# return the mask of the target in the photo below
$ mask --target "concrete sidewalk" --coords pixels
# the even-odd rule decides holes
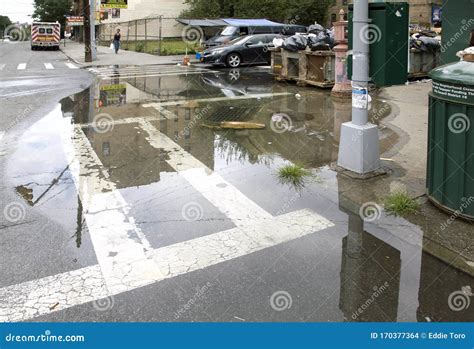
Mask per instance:
[[[159,56],[131,51],[121,50],[116,55],[110,48],[102,46],[97,46],[97,60],[91,63],[85,63],[85,51],[84,44],[68,40],[67,40],[65,45],[62,41],[60,49],[68,58],[83,67],[109,65],[173,65],[183,62],[184,55],[163,56]],[[196,63],[198,62],[193,55],[190,55],[191,62]]]
[[[381,89],[378,94],[378,98],[382,99],[391,106],[391,112],[389,116],[381,121],[381,125],[395,132],[397,136],[394,142],[390,141],[390,146],[382,155],[384,167],[390,169],[390,173],[386,176],[367,181],[348,180],[344,182],[343,195],[359,206],[354,208],[354,214],[363,205],[373,201],[382,206],[387,193],[404,190],[413,198],[418,198],[421,204],[420,211],[416,214],[410,214],[396,223],[404,230],[409,230],[409,226],[413,225],[422,229],[423,239],[423,250],[448,264],[474,277],[474,246],[472,239],[474,232],[474,224],[452,216],[440,210],[429,203],[426,193],[428,124],[428,95],[432,88],[431,80],[426,80],[399,86],[394,86]],[[381,224],[392,224],[390,220]]]

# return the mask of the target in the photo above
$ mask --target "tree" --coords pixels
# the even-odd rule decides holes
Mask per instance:
[[[4,33],[6,28],[12,24],[11,19],[10,21],[9,17],[0,15],[0,35],[1,33],[3,38],[3,33]]]
[[[189,9],[183,12],[182,16],[186,18],[224,18],[229,17],[252,18],[265,18],[276,21],[283,22],[293,22],[296,24],[303,24],[307,25],[312,24],[316,21],[319,23],[325,23],[332,0],[261,0],[257,1],[253,0],[185,0],[185,3],[189,5]]]
[[[61,25],[63,29],[64,28],[66,20],[65,16],[70,15],[72,7],[72,0],[34,0],[34,8],[33,19],[40,21],[47,22],[54,22],[58,21]]]

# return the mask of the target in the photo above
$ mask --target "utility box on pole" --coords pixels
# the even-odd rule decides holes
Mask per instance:
[[[409,34],[409,4],[405,2],[388,2],[384,3],[369,3],[369,17],[370,21],[369,28],[366,39],[370,45],[370,76],[372,81],[379,87],[404,84],[407,80],[408,76]],[[349,50],[353,50],[353,5],[350,5],[348,18],[349,22]],[[349,79],[352,80],[352,58],[350,55],[348,64],[349,70]]]

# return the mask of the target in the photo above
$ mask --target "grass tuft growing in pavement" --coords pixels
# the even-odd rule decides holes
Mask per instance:
[[[281,183],[285,184],[289,184],[294,186],[298,188],[302,188],[305,184],[306,180],[311,174],[311,172],[297,165],[286,165],[278,169],[277,175]]]
[[[393,214],[397,216],[401,216],[418,212],[420,207],[420,203],[415,199],[410,198],[406,192],[401,191],[390,194],[386,197],[384,201],[384,206],[388,213]]]

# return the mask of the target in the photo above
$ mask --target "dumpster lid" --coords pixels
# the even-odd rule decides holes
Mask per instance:
[[[461,85],[474,85],[474,62],[461,61],[460,62],[449,64],[436,68],[430,72],[430,76],[433,80],[447,82],[454,84]]]

